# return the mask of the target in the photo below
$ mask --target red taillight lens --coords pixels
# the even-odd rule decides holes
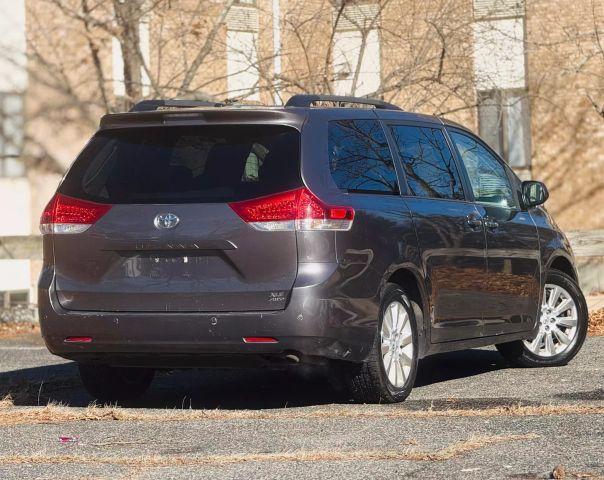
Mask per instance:
[[[278,343],[277,339],[273,337],[243,337],[244,344],[245,343]]]
[[[91,343],[93,339],[91,338],[93,337],[81,336],[71,336],[65,338],[64,342],[69,343]]]
[[[354,217],[354,211],[353,207],[331,206],[325,204],[306,188],[302,188],[255,199],[230,203],[230,207],[246,222],[258,229],[271,231],[286,230],[347,230],[351,228]]]
[[[298,199],[300,189],[286,192],[250,200],[230,203],[230,207],[246,222],[262,222],[293,221],[296,217]]]
[[[40,229],[43,234],[48,233],[80,233],[86,230],[97,221],[111,209],[111,205],[100,204],[70,197],[57,193],[50,201],[42,213],[40,221]]]

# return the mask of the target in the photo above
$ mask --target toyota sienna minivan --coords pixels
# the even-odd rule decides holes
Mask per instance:
[[[520,180],[489,146],[466,128],[438,117],[405,112],[388,103],[364,98],[296,95],[281,107],[242,107],[187,101],[142,101],[127,113],[104,115],[99,128],[70,168],[41,217],[45,263],[39,281],[39,314],[43,337],[50,352],[78,362],[83,384],[93,396],[103,401],[137,398],[149,387],[156,369],[305,365],[327,366],[358,402],[398,402],[409,396],[421,358],[434,353],[492,345],[513,365],[528,367],[564,365],[576,355],[586,336],[587,309],[567,239],[542,206],[549,194],[541,182]]]

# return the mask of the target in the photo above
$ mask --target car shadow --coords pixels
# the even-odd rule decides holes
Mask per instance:
[[[246,369],[240,370],[180,370],[161,372],[157,374],[148,392],[136,402],[120,403],[120,405],[133,408],[264,409],[350,403],[351,399],[331,386],[325,375],[313,370],[293,367],[287,370]],[[77,365],[74,361],[50,365],[23,369],[0,373],[0,397],[10,395],[15,405],[24,406],[41,406],[51,402],[76,407],[88,406],[94,400],[83,387],[79,378]],[[495,350],[475,349],[435,355],[421,361],[415,386],[417,390],[435,383],[465,378],[505,368],[505,362]],[[409,408],[435,407],[434,400],[409,399],[404,405]]]

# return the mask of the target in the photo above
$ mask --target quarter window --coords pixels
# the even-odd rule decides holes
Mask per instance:
[[[464,195],[460,177],[450,149],[447,144],[442,130],[433,128],[409,126],[392,126],[392,132],[402,160],[409,189],[414,196],[451,199],[463,199]]]
[[[395,194],[399,191],[394,164],[383,129],[378,121],[372,120],[329,121],[329,152],[330,170],[334,181],[339,188],[350,192]]]
[[[476,201],[508,208],[516,206],[514,194],[504,167],[485,147],[472,137],[456,132],[450,132],[451,137],[458,151],[469,177],[473,192]]]

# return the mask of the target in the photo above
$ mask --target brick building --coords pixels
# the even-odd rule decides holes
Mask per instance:
[[[106,110],[119,110],[138,98],[207,97],[270,104],[281,104],[293,93],[305,91],[376,96],[418,112],[443,115],[475,129],[522,177],[544,180],[552,193],[547,205],[563,229],[585,231],[598,238],[598,231],[604,229],[604,131],[604,51],[596,36],[604,37],[604,0],[391,0],[348,2],[321,0],[185,0],[110,2],[101,3],[82,0],[0,0],[0,26],[5,35],[0,44],[0,225],[5,252],[0,257],[0,288],[5,305],[35,301],[34,286],[40,259],[33,253],[27,259],[13,258],[10,241],[36,235],[38,216],[64,171],[95,128],[99,118]],[[602,290],[602,252],[592,247],[585,287]]]

